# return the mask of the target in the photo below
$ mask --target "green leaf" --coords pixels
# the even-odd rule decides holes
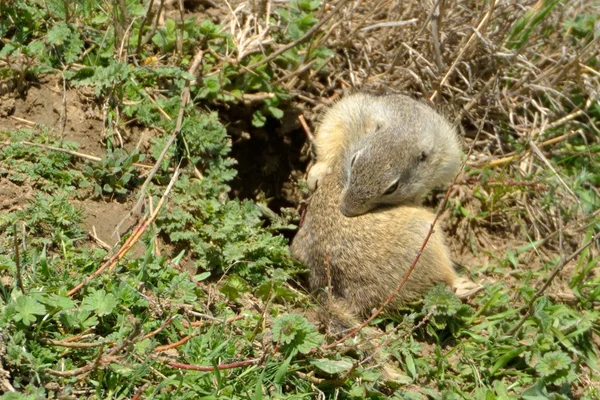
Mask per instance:
[[[281,385],[286,374],[290,363],[293,357],[293,354],[290,354],[287,359],[283,362],[277,370],[277,371],[274,378],[274,383],[278,385]]]
[[[211,276],[211,272],[208,272],[208,271],[194,276],[194,279],[197,281],[203,281],[207,279]]]
[[[543,380],[538,380],[535,384],[524,390],[521,394],[523,400],[549,400],[548,392],[546,391],[545,386]]]
[[[340,373],[349,371],[352,367],[353,363],[347,359],[338,360],[320,359],[318,360],[311,360],[310,363],[322,371],[332,375]]]
[[[73,300],[68,297],[55,294],[50,295],[50,296],[40,299],[43,303],[51,307],[55,308],[59,310],[66,310],[74,308],[75,304]]]
[[[545,377],[549,376],[558,371],[568,369],[572,361],[570,357],[566,354],[561,351],[555,351],[553,352],[549,352],[544,355],[540,361],[536,366],[536,370],[540,375]]]
[[[67,23],[60,22],[54,25],[53,25],[51,29],[47,32],[46,38],[47,42],[54,45],[63,45],[67,40],[71,34],[71,31]]]
[[[36,321],[37,315],[46,315],[46,308],[35,299],[32,297],[25,295],[20,295],[16,300],[14,304],[14,309],[16,312],[13,317],[13,320],[17,322],[21,321],[28,326],[32,323]]]
[[[98,13],[92,18],[91,22],[94,24],[99,25],[103,24],[109,20],[108,14],[104,13]]]
[[[113,311],[117,304],[116,299],[114,295],[109,293],[107,294],[103,288],[99,290],[95,290],[89,295],[85,297],[82,303],[82,310],[95,312],[99,317],[104,316],[109,314]]]
[[[243,279],[238,276],[234,275],[230,275],[226,280],[222,286],[221,285],[220,291],[227,296],[232,300],[237,299],[241,294],[241,293],[245,292],[249,290],[247,283]]]
[[[499,369],[503,367],[516,357],[520,355],[526,348],[520,347],[515,349],[514,349],[503,354],[494,364],[490,371],[490,375],[494,375]]]
[[[283,110],[273,106],[269,106],[271,107],[268,107],[268,110],[271,115],[276,118],[279,119],[283,118],[284,114]]]
[[[321,6],[321,1],[317,0],[299,0],[298,3],[298,7],[304,11],[309,12],[315,11],[317,9]]]
[[[266,117],[258,110],[253,113],[252,121],[252,125],[255,127],[262,127],[265,125],[266,121]]]
[[[452,316],[456,314],[462,305],[460,299],[444,285],[440,284],[431,289],[427,294],[424,301],[424,311],[429,311],[435,307],[434,315]]]
[[[305,354],[309,353],[313,349],[319,346],[323,341],[323,336],[319,334],[316,328],[305,318],[299,315],[293,314],[287,314],[276,318],[273,322],[273,326],[272,330],[273,336],[273,341],[282,344],[285,350],[292,353],[299,352]]]
[[[264,376],[266,369],[263,369],[256,383],[255,388],[254,397],[253,395],[254,400],[262,400],[263,398],[263,384]]]
[[[413,380],[416,379],[417,375],[416,369],[415,365],[414,360],[411,354],[407,354],[405,357],[405,360],[408,371],[410,375]]]

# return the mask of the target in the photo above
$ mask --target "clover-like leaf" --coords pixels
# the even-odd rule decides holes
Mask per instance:
[[[312,360],[310,363],[319,369],[331,375],[349,371],[352,368],[353,364],[352,362],[346,359],[338,360],[322,359],[317,360]]]
[[[89,295],[85,297],[82,303],[82,309],[86,311],[91,311],[95,312],[99,316],[104,316],[109,314],[113,311],[117,304],[116,298],[113,294],[109,293],[107,294],[104,289],[94,291]]]
[[[43,315],[46,313],[46,309],[43,304],[39,303],[37,300],[30,296],[22,295],[17,298],[14,304],[14,309],[16,312],[13,317],[13,320],[17,322],[21,321],[28,326],[32,324],[37,319],[36,315]]]
[[[455,294],[450,291],[446,286],[440,284],[432,288],[427,294],[424,300],[424,311],[428,312],[435,307],[434,314],[435,315],[453,316],[461,309],[462,304]]]
[[[282,344],[285,352],[293,352],[297,351],[301,353],[306,354],[318,346],[323,342],[323,336],[318,333],[316,328],[305,318],[299,315],[291,314],[286,314],[275,319],[272,330],[273,336],[273,341]]]
[[[568,355],[561,351],[552,351],[554,352],[549,352],[544,355],[536,366],[535,369],[541,376],[546,377],[550,376],[558,371],[563,370],[569,369],[572,362],[571,358]]]

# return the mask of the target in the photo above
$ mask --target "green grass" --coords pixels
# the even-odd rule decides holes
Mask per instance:
[[[328,12],[318,0],[274,4],[269,22],[259,15],[254,31],[243,33],[243,20],[233,33],[207,19],[200,23],[167,21],[154,29],[153,18],[138,1],[12,1],[0,3],[0,78],[9,92],[23,97],[38,78],[59,74],[71,89],[92,88],[95,104],[105,111],[103,146],[106,150],[100,161],[89,161],[71,153],[50,150],[48,146],[77,151],[78,144],[64,140],[58,129],[40,125],[22,130],[0,129],[0,180],[33,193],[25,203],[0,212],[0,391],[6,399],[68,398],[131,399],[294,398],[503,399],[595,399],[600,397],[599,328],[600,277],[597,270],[600,196],[599,107],[597,101],[572,123],[548,129],[543,140],[580,129],[580,134],[561,141],[544,154],[563,182],[538,157],[529,171],[516,169],[519,159],[498,167],[471,165],[466,172],[478,182],[462,184],[466,193],[451,199],[448,225],[453,243],[464,243],[475,260],[467,272],[484,286],[484,290],[464,304],[445,288],[434,287],[421,302],[372,322],[384,334],[374,346],[351,339],[333,348],[326,346],[336,340],[320,332],[304,313],[315,305],[302,286],[306,270],[291,259],[283,233],[295,228],[300,216],[287,210],[279,217],[265,211],[262,200],[241,200],[229,195],[237,167],[224,121],[243,108],[253,129],[263,133],[281,125],[287,106],[321,90],[324,82],[346,66],[346,59],[329,64],[338,55],[321,32],[268,62],[261,63],[279,47],[299,39]],[[157,216],[138,239],[134,228],[127,230],[120,243],[136,237],[137,247],[96,277],[91,275],[115,253],[99,247],[86,233],[82,202],[135,202],[140,195],[157,206],[179,164],[182,168]],[[545,1],[510,20],[505,45],[516,52],[543,45],[553,16],[565,5],[562,1]],[[590,44],[599,18],[584,14],[553,28],[576,47]],[[122,149],[118,135],[132,126],[151,130],[147,151]],[[497,116],[504,146],[522,157],[529,151],[528,142],[512,132],[507,114]],[[368,357],[382,346],[395,362],[400,376],[394,383],[385,380],[381,369]],[[563,98],[567,114],[586,103],[582,83]],[[258,46],[249,40],[268,24],[274,44]],[[143,185],[149,170],[135,163],[155,164],[164,149],[167,153],[147,187]],[[549,289],[537,293],[558,265],[564,268]],[[547,109],[557,106],[553,97],[544,94],[535,98]],[[200,50],[203,58],[196,75],[187,71]],[[595,236],[596,240],[563,265],[566,258]],[[191,103],[182,108],[181,94],[189,86]],[[519,80],[525,72],[512,64],[507,68]],[[597,56],[583,60],[590,69],[598,68]],[[167,146],[171,133],[177,132],[175,144]],[[524,116],[530,111],[514,108],[515,115]],[[296,81],[286,78],[289,73],[299,73]]]

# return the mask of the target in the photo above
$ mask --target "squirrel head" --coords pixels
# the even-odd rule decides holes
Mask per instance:
[[[375,120],[363,125],[371,127],[371,131],[345,150],[341,160],[343,189],[340,200],[340,212],[349,217],[361,215],[379,206],[420,203],[422,197],[429,190],[438,185],[447,183],[455,176],[460,164],[460,150],[455,131],[446,121],[428,106],[414,102],[395,107],[387,105],[385,112],[378,112],[370,114]],[[377,118],[385,114],[385,119]]]

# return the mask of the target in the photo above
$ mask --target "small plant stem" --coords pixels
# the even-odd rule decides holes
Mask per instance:
[[[233,322],[239,320],[246,318],[246,315],[242,314],[229,318],[224,321],[223,321],[219,319],[215,319],[211,321],[201,321],[187,322],[186,320],[182,320],[181,322],[182,326],[187,327],[195,327],[193,328],[203,327],[208,325],[212,325],[222,323],[228,324]]]
[[[44,371],[50,375],[66,378],[79,376],[85,374],[89,373],[102,363],[102,360],[104,347],[102,346],[99,350],[97,355],[93,362],[83,367],[78,368],[66,371],[58,371],[46,368]]]
[[[184,344],[195,336],[196,335],[187,335],[178,341],[167,345],[157,346],[154,350],[155,353],[163,352],[177,347]]]
[[[142,394],[150,385],[149,383],[145,383],[140,387],[132,398],[131,400],[138,400],[141,398]]]
[[[158,23],[164,7],[164,1],[166,0],[160,0],[160,3],[155,15],[153,13],[153,21],[152,26],[150,32],[146,35],[141,43],[138,47],[140,48],[146,44],[152,39],[158,28]],[[151,12],[150,8],[148,12]]]
[[[171,325],[173,321],[178,317],[176,316],[170,316],[166,321],[162,323],[160,327],[153,331],[141,337],[141,341],[142,340],[148,339],[156,335],[166,328],[170,325]]]
[[[214,371],[215,369],[222,370],[238,368],[248,366],[255,365],[259,363],[261,359],[257,358],[253,359],[226,364],[221,364],[216,366],[199,366],[181,363],[175,362],[167,362],[166,365],[175,368],[187,370],[203,371],[206,372]]]
[[[532,313],[534,302],[542,295],[565,265],[580,255],[583,251],[600,238],[600,233],[597,233],[587,242],[566,258],[556,266],[546,281],[530,300],[527,306],[527,310],[525,314],[517,324],[517,325],[507,332],[507,336],[513,336],[522,326]]]
[[[62,92],[62,102],[60,114],[60,142],[62,146],[62,142],[63,143],[66,126],[67,120],[67,99],[66,97],[67,93],[66,78],[64,74],[66,66],[61,73],[63,94]],[[65,9],[67,9],[67,5],[65,3]]]
[[[400,324],[390,332],[380,335],[377,339],[384,336],[388,336],[388,338],[379,345],[377,347],[371,354],[360,362],[359,365],[363,365],[367,363],[371,360],[375,358],[378,352],[380,352],[382,348],[386,347],[390,344],[392,340],[397,339],[392,337],[392,334],[401,326]],[[435,312],[438,306],[433,306],[421,321],[403,333],[400,337],[400,339],[406,338],[418,329],[425,325],[431,318]]]
[[[97,347],[106,345],[106,343],[104,342],[80,343],[82,342],[70,342],[54,340],[44,339],[40,339],[40,343],[55,346],[69,348],[78,348],[80,349]]]
[[[65,23],[69,23],[70,19],[69,1],[67,0],[63,0],[63,4],[65,15]]]
[[[145,196],[145,192],[149,184],[160,167],[161,164],[168,151],[180,133],[185,109],[190,97],[190,81],[186,80],[185,86],[182,91],[179,111],[175,129],[171,136],[167,139],[166,143],[156,161],[156,162],[146,178],[140,189],[137,202],[131,210],[119,223],[116,228],[117,232],[124,222],[140,208],[143,203]],[[190,74],[194,74],[202,61],[204,52],[198,51],[195,56],[188,71]]]
[[[517,159],[530,152],[530,149],[526,149],[521,153],[512,155],[490,161],[491,162],[478,163],[472,166],[479,167],[488,166],[493,167],[500,166],[511,162]],[[580,133],[576,130],[575,132],[571,132],[546,140],[536,145],[539,147],[543,147],[555,144],[567,139]],[[549,128],[554,124],[549,124],[548,127]]]
[[[152,9],[154,4],[154,0],[150,0],[148,6],[148,8],[145,15],[143,20],[139,28],[138,33],[137,43],[136,47],[135,56],[139,56],[140,50],[141,52],[142,42],[142,35],[145,27],[149,20],[153,15]]]
[[[311,145],[314,141],[314,136],[311,131],[303,115],[298,115],[298,119]]]
[[[423,23],[421,27],[410,43],[408,43],[408,49],[412,48],[416,41],[418,37],[419,38],[430,22],[439,4],[443,0],[437,0],[435,4],[433,4],[431,9],[429,12],[427,17]],[[376,75],[375,77],[379,77],[392,72],[392,71],[398,64],[401,57],[402,52],[401,51],[402,47],[398,46],[398,49],[395,53],[390,64],[390,65],[384,73]],[[412,67],[412,63],[408,66],[408,67]]]
[[[542,153],[539,148],[532,140],[529,144],[531,149],[553,173],[558,180],[564,187],[568,193],[572,196],[576,203],[580,204],[579,198],[577,196],[571,189],[564,181],[549,161]]]
[[[185,18],[184,9],[184,4],[183,0],[178,0],[178,8],[180,15],[180,19],[181,21],[179,25],[179,33],[177,37],[177,52],[179,53],[179,57],[183,57],[183,45],[185,30],[185,26],[184,22]]]
[[[285,82],[294,77],[301,74],[306,71],[310,69],[318,60],[315,59],[311,61],[291,72],[276,80],[271,85],[276,86],[284,82]]]
[[[444,7],[444,0],[440,0],[434,7],[434,12],[431,19],[431,32],[432,44],[434,51],[435,61],[439,71],[441,71],[443,66],[442,60],[442,56],[440,48],[440,42],[439,38],[441,30],[442,20],[442,11]]]
[[[13,224],[14,234],[14,248],[15,256],[16,274],[17,284],[22,293],[26,294],[21,271],[21,267],[20,258],[18,238],[17,229],[17,223]]]

